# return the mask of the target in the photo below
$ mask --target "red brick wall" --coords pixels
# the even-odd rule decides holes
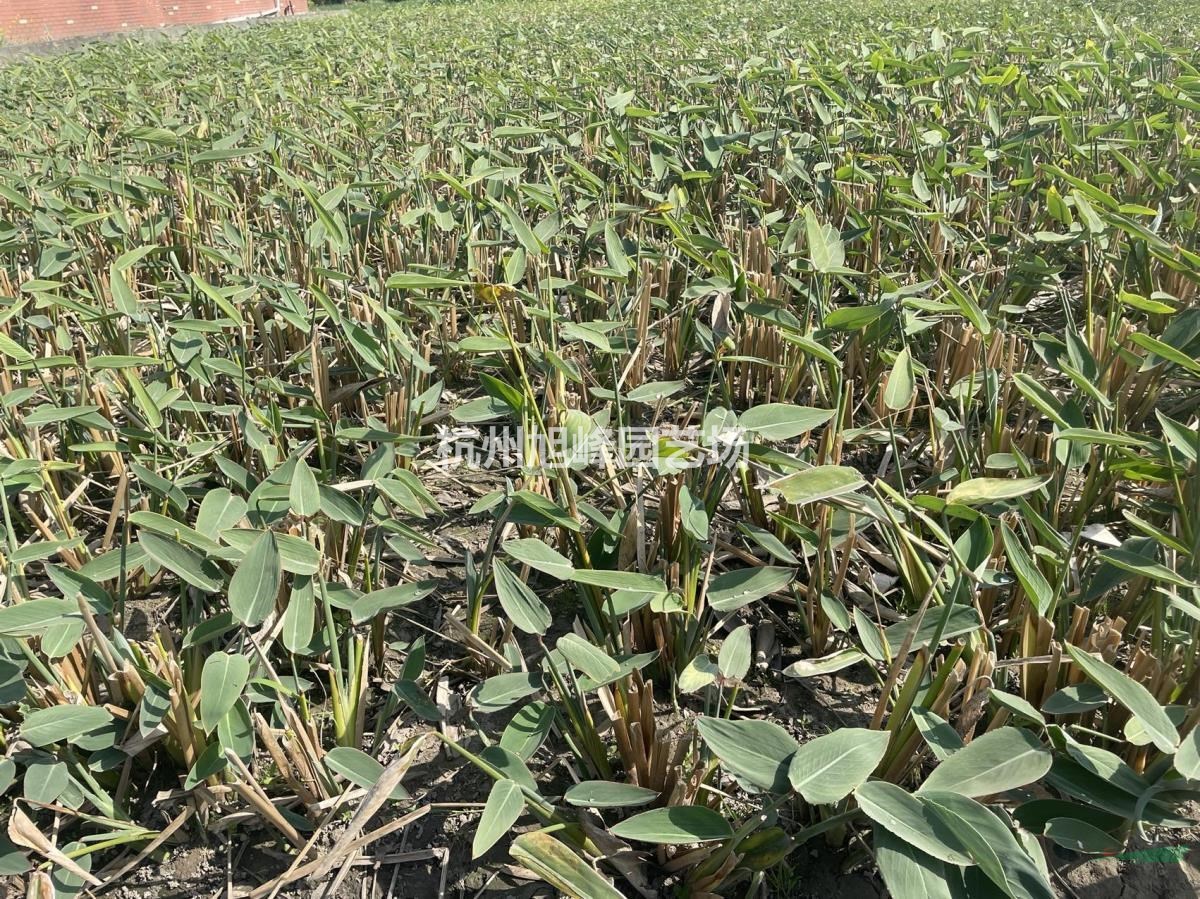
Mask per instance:
[[[253,16],[275,10],[276,0],[0,0],[0,38],[9,43],[35,42],[167,26],[201,24]],[[307,12],[307,0],[291,0],[295,13]],[[287,6],[289,0],[279,0],[280,9]]]

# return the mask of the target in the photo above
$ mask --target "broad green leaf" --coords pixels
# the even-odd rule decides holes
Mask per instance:
[[[1193,780],[1200,780],[1200,727],[1193,727],[1186,737],[1182,740],[1175,757],[1174,764],[1177,771],[1186,778]]]
[[[410,583],[405,583],[373,591],[363,595],[354,600],[350,607],[352,619],[356,625],[368,621],[381,613],[392,609],[405,607],[428,596],[437,589],[438,583],[432,579]]]
[[[293,578],[288,603],[283,615],[280,639],[286,649],[292,653],[301,654],[307,652],[313,636],[315,621],[315,594],[312,576],[297,575]]]
[[[1067,642],[1066,648],[1071,660],[1093,681],[1101,687],[1139,719],[1154,745],[1161,751],[1167,754],[1174,753],[1179,743],[1178,733],[1163,708],[1144,686],[1091,654]]]
[[[757,789],[775,793],[785,793],[790,787],[788,766],[799,745],[783,728],[773,722],[745,719],[736,721],[707,717],[696,718],[697,729],[705,743],[728,772],[747,782]]]
[[[739,680],[744,679],[749,670],[751,659],[751,628],[749,624],[744,624],[733,631],[724,641],[721,647],[718,658],[718,668],[722,676],[729,680]]]
[[[230,581],[228,598],[230,609],[238,620],[249,627],[258,626],[274,609],[282,577],[281,559],[274,532],[268,530],[263,532],[243,558]]]
[[[1049,771],[1053,754],[1029,731],[1013,727],[1002,727],[978,737],[940,763],[918,789],[919,794],[932,791],[951,792],[970,797],[989,796],[1039,781]]]
[[[711,809],[701,806],[672,806],[640,813],[608,828],[613,835],[625,839],[658,844],[673,845],[708,842],[727,839],[734,834],[728,822],[719,814]]]
[[[1110,564],[1128,572],[1179,586],[1188,589],[1199,589],[1200,585],[1188,580],[1169,568],[1126,549],[1113,548],[1099,553],[1099,557]]]
[[[523,811],[525,802],[521,787],[513,780],[503,779],[495,782],[490,792],[476,830],[472,845],[472,859],[477,859],[485,853],[500,839],[508,833]]]
[[[1027,853],[1007,826],[988,808],[961,794],[930,791],[921,793],[920,801],[948,827],[987,877],[1012,899],[1054,899],[1055,895],[1044,873]]]
[[[72,742],[71,738],[80,736],[104,726],[113,720],[112,714],[102,707],[83,705],[55,705],[47,708],[37,709],[26,716],[20,726],[20,737],[35,747],[41,747],[60,742]]]
[[[494,559],[493,566],[497,595],[501,606],[516,628],[526,633],[544,635],[551,624],[552,618],[550,611],[525,583],[521,580],[499,559]]]
[[[470,282],[419,273],[404,273],[392,274],[388,279],[385,286],[389,289],[400,289],[419,290],[467,286]]]
[[[1001,522],[1001,533],[1006,556],[1020,585],[1039,615],[1046,617],[1054,609],[1054,595],[1051,587],[1022,545],[1014,532],[1005,523]]]
[[[909,645],[909,652],[914,652],[928,645],[941,629],[941,641],[947,641],[979,629],[984,624],[973,606],[960,605],[952,608],[948,620],[943,629],[942,620],[946,609],[936,607],[928,609],[922,617],[915,615],[891,625],[885,629],[884,636],[890,652],[893,657],[899,653],[910,633],[916,628]]]
[[[921,851],[944,862],[955,865],[974,864],[954,835],[954,831],[935,816],[916,798],[899,786],[885,781],[870,781],[857,787],[853,795],[863,812],[873,821]]]
[[[1123,843],[1104,831],[1076,818],[1061,817],[1050,819],[1046,824],[1043,832],[1045,837],[1061,847],[1086,854],[1111,855],[1121,850]]]
[[[880,873],[892,899],[953,899],[943,862],[923,852],[883,827],[876,825],[873,830],[873,848]]]
[[[820,223],[811,207],[806,207],[804,211],[809,258],[816,271],[826,273],[842,269],[845,261],[845,250],[840,234],[832,225]]]
[[[690,491],[684,484],[680,489],[679,498],[680,523],[682,528],[692,539],[702,543],[708,540],[709,532],[709,519],[703,502]]]
[[[914,706],[912,710],[913,720],[926,743],[938,760],[943,761],[964,747],[964,741],[947,721],[924,707]]]
[[[1047,479],[1035,477],[1010,479],[982,477],[967,480],[951,489],[946,498],[947,504],[958,504],[970,506],[979,505],[1013,499],[1029,494],[1041,488],[1047,483]]]
[[[556,716],[555,707],[548,703],[537,701],[522,706],[513,717],[501,736],[500,745],[523,760],[528,761],[547,739]]]
[[[376,784],[384,771],[384,765],[366,753],[352,747],[338,746],[330,750],[324,755],[323,760],[327,768],[357,786],[369,789]],[[403,786],[397,785],[388,797],[393,800],[402,800],[408,798],[409,793]]]
[[[313,472],[303,460],[297,460],[292,473],[292,479],[289,489],[289,500],[293,512],[302,517],[310,517],[318,513],[321,507],[321,496],[318,482]]]
[[[246,501],[225,488],[219,488],[207,492],[201,503],[195,522],[195,530],[215,542],[222,532],[233,528],[244,518],[247,507]]]
[[[1057,691],[1048,698],[1041,708],[1044,713],[1053,715],[1076,714],[1103,707],[1108,701],[1108,695],[1099,687],[1092,683],[1082,682],[1082,683],[1068,686]]]
[[[212,733],[220,721],[240,697],[249,677],[250,667],[249,661],[243,655],[231,655],[222,651],[217,651],[206,657],[201,674],[199,714],[201,723],[207,733]]]
[[[76,602],[67,599],[43,598],[16,603],[0,608],[0,636],[15,637],[39,636],[50,626],[67,618],[74,618],[82,622],[82,616]]]
[[[783,670],[783,675],[794,678],[801,678],[832,674],[863,661],[867,658],[862,652],[852,649],[844,649],[823,657],[815,659],[804,659],[793,663]]]
[[[657,791],[634,785],[607,781],[584,781],[569,788],[563,798],[569,805],[600,808],[634,807],[645,805],[655,801],[659,795]]]
[[[536,570],[561,580],[569,579],[575,571],[573,564],[565,557],[538,538],[522,538],[507,541],[502,545],[504,550],[516,560]]]
[[[706,653],[699,653],[684,667],[677,680],[677,688],[684,693],[694,693],[715,682],[717,677],[720,673],[716,662]]]
[[[218,741],[212,741],[197,759],[184,781],[184,790],[190,790],[225,770],[229,763],[222,747]]]
[[[815,805],[837,803],[863,783],[879,763],[887,749],[890,735],[888,731],[878,731],[860,728],[841,728],[800,745],[791,759],[788,775],[793,788],[809,803]]]
[[[413,712],[426,721],[439,722],[442,718],[442,714],[436,703],[433,702],[416,681],[403,679],[396,682],[394,689],[395,695],[409,707]]]
[[[511,853],[518,863],[534,872],[563,895],[579,899],[624,899],[623,895],[564,843],[545,831],[537,831],[519,835],[513,842]]]
[[[602,650],[575,634],[569,632],[559,639],[556,645],[558,650],[570,665],[582,672],[588,677],[597,682],[604,682],[611,678],[619,676],[620,670],[619,664]]]
[[[833,417],[834,411],[832,410],[778,403],[768,403],[751,407],[738,418],[740,426],[763,440],[774,441],[788,440],[810,431],[826,423]]]
[[[575,569],[568,577],[575,582],[609,589],[659,593],[668,593],[666,586],[661,577],[636,572],[583,569]]]
[[[209,593],[215,593],[221,591],[222,585],[218,570],[197,554],[173,540],[144,531],[139,534],[139,543],[149,557],[164,568],[180,577],[183,581],[200,590]]]
[[[799,471],[768,484],[768,488],[779,491],[787,502],[796,505],[801,505],[826,500],[854,492],[866,483],[858,471],[850,467],[835,465],[823,465]]]
[[[497,712],[543,688],[540,675],[530,672],[514,672],[494,676],[484,681],[475,688],[471,695],[476,705],[485,713]]]
[[[708,604],[717,612],[725,614],[785,588],[794,578],[795,570],[788,567],[772,566],[736,569],[722,574],[710,580],[706,596]]]
[[[906,409],[911,403],[915,394],[915,376],[912,359],[908,347],[904,347],[897,355],[887,379],[883,394],[884,405],[891,411],[900,411]]]

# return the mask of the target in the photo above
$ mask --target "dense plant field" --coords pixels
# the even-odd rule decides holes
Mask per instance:
[[[1194,13],[1186,2],[718,2],[685,11],[667,0],[378,4],[293,23],[100,46],[0,68],[0,695],[1,871],[37,899],[131,885],[182,846],[209,845],[215,874],[187,894],[265,897],[326,883],[332,895],[421,895],[470,884],[577,897],[802,895],[814,859],[903,898],[1053,897],[1087,858],[1189,842],[1200,782],[1200,301],[1200,76]],[[415,870],[441,871],[423,892],[404,892]]]

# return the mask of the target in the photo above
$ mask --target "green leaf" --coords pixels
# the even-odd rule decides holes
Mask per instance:
[[[467,286],[469,282],[418,273],[395,273],[388,278],[385,286],[389,289],[401,289],[418,290]]]
[[[821,658],[797,660],[782,671],[785,676],[798,679],[835,673],[860,662],[867,658],[862,652],[852,649],[843,649]]]
[[[250,667],[249,661],[243,656],[217,651],[206,657],[201,674],[200,705],[199,710],[201,723],[207,733],[212,733],[225,715],[240,697],[249,677]]]
[[[48,598],[40,598],[17,603],[0,608],[0,636],[15,637],[39,636],[49,627],[68,618],[73,618],[83,622],[77,603],[66,599]]]
[[[819,272],[825,273],[842,270],[845,259],[845,250],[840,234],[832,225],[819,223],[811,207],[806,207],[804,213],[809,257],[814,269]]]
[[[948,827],[925,807],[922,802],[897,785],[884,781],[870,781],[859,786],[854,792],[855,798],[863,812],[874,822],[924,853],[944,862],[956,865],[970,865],[972,861],[955,837],[953,829]]]
[[[634,572],[585,569],[574,569],[569,578],[575,582],[609,589],[658,593],[668,593],[667,588],[661,577]]]
[[[494,559],[493,566],[497,594],[501,606],[516,628],[526,633],[544,635],[552,622],[552,617],[550,611],[525,583],[521,580],[500,559]]]
[[[706,596],[708,604],[716,611],[725,614],[778,591],[790,584],[796,574],[793,568],[779,566],[763,566],[735,570],[721,574],[710,581]]]
[[[884,405],[891,411],[900,411],[906,409],[912,401],[915,394],[915,376],[912,359],[908,347],[904,347],[897,355],[889,374],[883,394]]]
[[[566,661],[595,682],[606,682],[612,678],[620,676],[620,668],[617,662],[597,647],[575,634],[569,632],[558,640],[556,647]]]
[[[486,714],[501,710],[541,689],[543,685],[540,675],[530,672],[514,672],[492,676],[478,685],[471,694],[476,705]]]
[[[1091,654],[1067,642],[1066,649],[1073,662],[1083,671],[1086,676],[1100,686],[1139,719],[1155,746],[1166,754],[1173,754],[1179,744],[1178,735],[1166,712],[1145,687]]]
[[[960,605],[952,607],[944,628],[941,627],[945,608],[930,608],[921,616],[913,615],[886,628],[884,634],[885,640],[893,657],[900,652],[909,634],[916,626],[916,630],[909,645],[909,653],[914,652],[928,645],[940,629],[942,643],[980,628],[984,624],[973,606]]]
[[[580,899],[624,899],[623,894],[618,891],[566,845],[544,830],[519,835],[514,841],[511,850],[512,857],[523,866],[530,869],[563,895]]]
[[[216,569],[197,554],[175,541],[142,530],[139,535],[139,543],[148,556],[164,568],[175,574],[188,584],[204,592],[215,593],[221,590],[222,582]]]
[[[1041,779],[1050,770],[1053,754],[1029,731],[1013,727],[1002,727],[977,738],[940,763],[919,788],[918,794],[940,791],[957,793],[969,797],[989,796],[1029,784]]]
[[[1054,899],[1054,893],[1044,874],[1026,852],[1008,827],[988,808],[963,795],[930,791],[920,795],[921,802],[954,833],[956,838],[991,881],[1013,899]]]
[[[1042,711],[1047,714],[1055,715],[1076,714],[1094,710],[1108,704],[1108,694],[1092,683],[1084,682],[1060,689],[1050,696],[1043,705]]]
[[[443,718],[440,710],[415,680],[402,680],[398,680],[394,688],[395,693],[413,712],[426,721],[438,722]]]
[[[989,694],[990,700],[1016,716],[1041,727],[1045,725],[1045,720],[1041,713],[1030,703],[1022,697],[992,688]]]
[[[842,728],[800,745],[791,759],[788,774],[792,786],[810,804],[818,805],[838,802],[862,784],[877,766],[886,752],[890,736],[889,732],[857,728]]]
[[[305,575],[296,575],[292,580],[290,596],[283,615],[280,637],[285,648],[291,653],[302,654],[307,651],[313,637],[315,621],[315,594],[312,577]]]
[[[751,659],[751,628],[749,624],[744,624],[733,631],[724,641],[721,647],[718,658],[718,668],[722,676],[728,680],[739,680],[744,679],[749,670]]]
[[[719,672],[716,662],[706,653],[699,653],[684,667],[677,680],[677,688],[684,693],[694,693],[715,682]]]
[[[537,538],[523,538],[506,541],[503,545],[503,549],[516,560],[536,570],[561,580],[569,579],[575,570],[570,560]]]
[[[548,738],[556,716],[555,707],[545,702],[535,701],[522,706],[513,717],[500,738],[500,746],[527,762]]]
[[[698,731],[708,747],[721,762],[727,771],[758,789],[774,793],[785,793],[790,787],[788,767],[799,745],[782,727],[769,721],[749,720],[732,720],[699,716],[696,720]]]
[[[1179,773],[1186,778],[1193,780],[1200,780],[1200,727],[1193,727],[1189,733],[1181,742],[1174,760],[1174,766]]]
[[[704,503],[689,490],[684,484],[680,489],[679,498],[680,524],[683,530],[694,540],[702,543],[708,540],[709,532],[709,520]]]
[[[366,753],[352,747],[338,746],[328,751],[322,759],[330,771],[343,777],[351,783],[362,788],[369,789],[375,785],[384,772],[384,765]],[[408,798],[409,793],[403,786],[397,785],[388,797],[393,800],[402,800]]]
[[[361,505],[355,500],[344,492],[328,485],[319,485],[318,489],[320,496],[320,510],[331,520],[355,527],[359,527],[363,524],[365,513]]]
[[[1015,575],[1023,590],[1040,616],[1045,617],[1053,610],[1054,604],[1053,590],[1022,545],[1016,535],[1005,523],[1001,522],[1001,532],[1004,548]]]
[[[282,577],[280,554],[274,533],[268,530],[262,533],[243,558],[230,581],[228,597],[230,609],[238,620],[250,627],[259,625],[274,609]]]
[[[926,854],[883,827],[876,825],[873,830],[873,846],[880,873],[892,899],[953,899],[947,879],[943,862]]]
[[[1011,479],[982,477],[970,479],[952,488],[946,497],[947,504],[957,504],[971,506],[980,505],[1018,498],[1038,490],[1047,483],[1048,479],[1035,477]]]
[[[854,492],[866,483],[858,471],[850,467],[834,465],[823,465],[799,471],[768,484],[768,488],[779,491],[786,501],[794,505],[801,505],[826,500]]]
[[[709,842],[727,839],[734,834],[730,825],[721,815],[711,809],[701,806],[674,806],[643,812],[611,827],[610,832],[619,838],[668,845]]]
[[[810,431],[829,421],[833,416],[833,410],[779,403],[767,403],[751,407],[739,417],[739,425],[763,440],[773,441],[788,440]]]
[[[607,781],[585,781],[568,788],[563,798],[569,805],[599,808],[613,808],[642,806],[655,801],[659,795],[657,791],[634,785]]]
[[[47,708],[37,709],[26,716],[20,726],[20,737],[36,748],[60,742],[72,742],[72,737],[78,737],[103,727],[113,721],[113,715],[101,706],[75,705],[55,705]]]
[[[1048,820],[1043,831],[1044,836],[1063,848],[1087,854],[1111,855],[1121,850],[1123,844],[1111,835],[1077,818],[1061,817]]]
[[[207,491],[202,501],[195,521],[195,530],[213,541],[217,540],[222,531],[232,529],[244,518],[247,507],[246,501],[225,488]]]
[[[1114,566],[1134,574],[1176,585],[1188,589],[1198,589],[1200,585],[1186,579],[1162,564],[1149,560],[1135,552],[1120,548],[1112,548],[1099,553],[1099,557]]]
[[[370,592],[355,599],[350,607],[353,623],[359,624],[370,620],[381,613],[393,609],[408,606],[428,596],[437,589],[438,583],[432,579],[400,584]]]
[[[924,707],[914,706],[912,710],[913,720],[925,741],[935,755],[941,762],[963,748],[965,744],[957,732],[947,721]]]
[[[494,784],[489,794],[472,843],[472,859],[477,859],[485,853],[502,837],[508,832],[524,810],[525,801],[521,786],[513,780],[501,779]]]
[[[184,783],[184,790],[192,790],[201,783],[225,770],[229,763],[222,747],[219,742],[214,741],[207,746],[197,759],[187,776]]]
[[[289,500],[293,512],[302,517],[310,517],[318,513],[321,507],[321,498],[319,485],[315,476],[311,469],[303,460],[297,460],[293,468],[292,479],[289,489]]]

